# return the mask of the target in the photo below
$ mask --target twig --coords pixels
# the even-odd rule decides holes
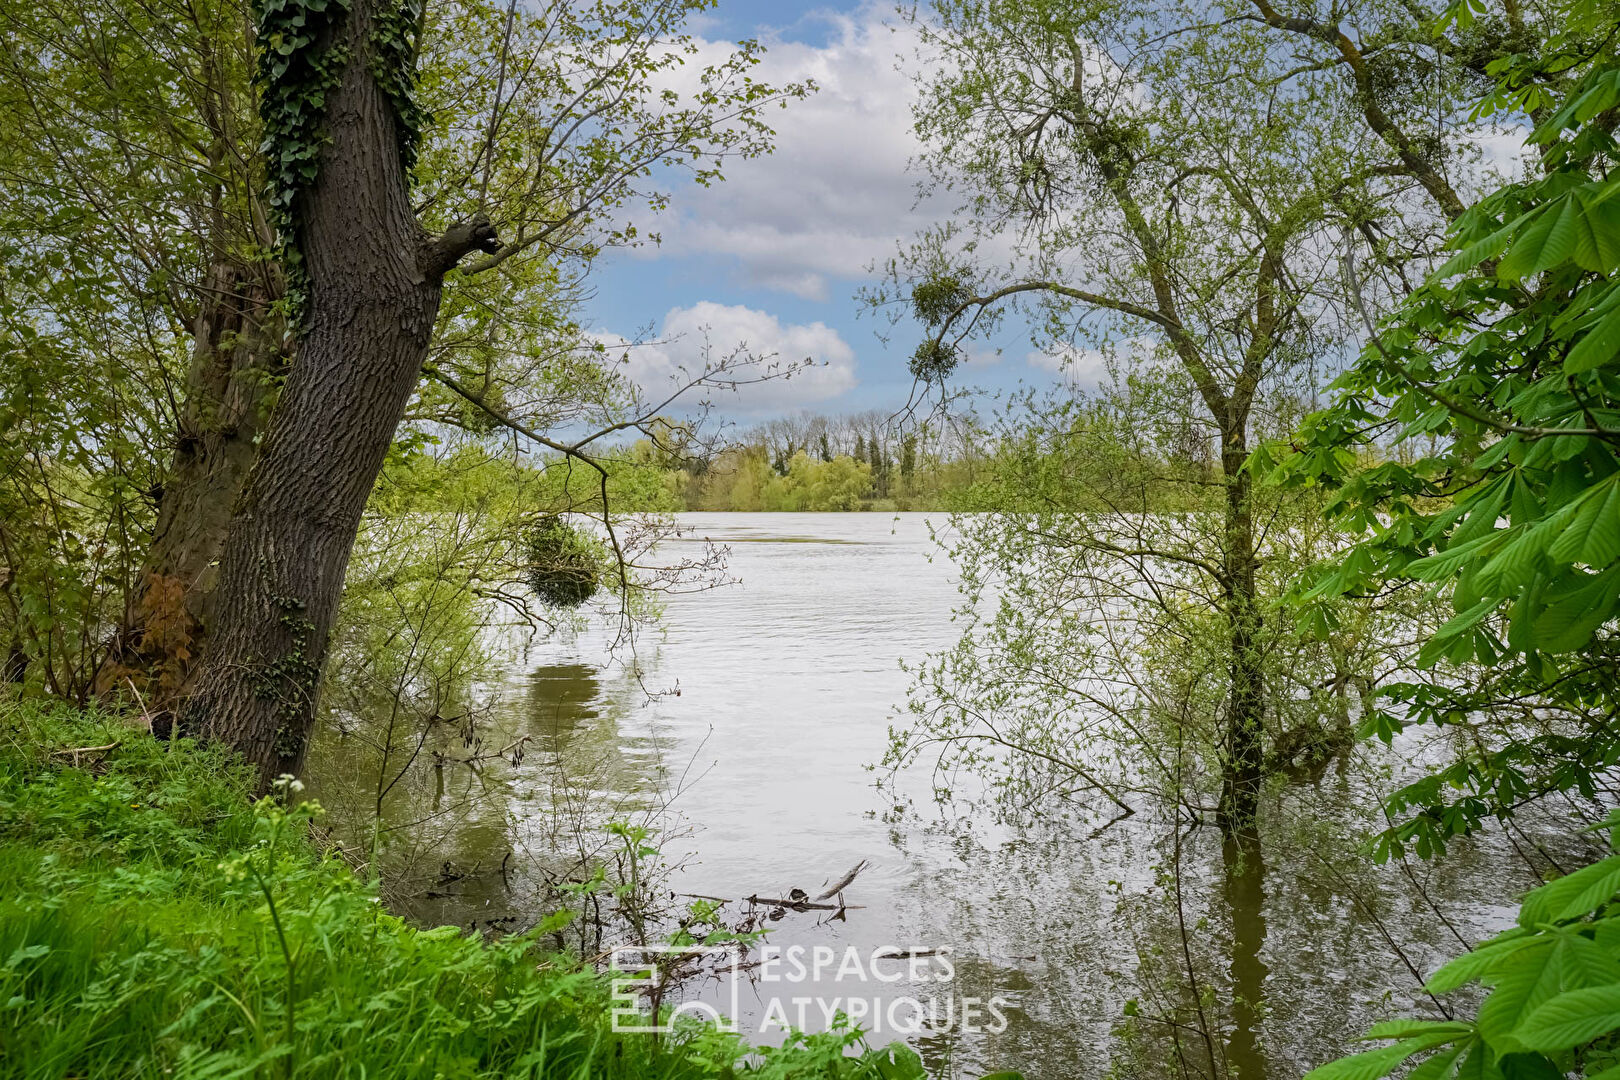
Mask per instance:
[[[105,753],[118,747],[120,743],[116,741],[103,746],[95,746],[59,749],[51,752],[51,756],[71,756],[71,765],[75,768],[80,767],[80,754],[99,753]]]

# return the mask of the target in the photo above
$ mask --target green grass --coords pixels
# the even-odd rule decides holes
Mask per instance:
[[[799,1039],[786,1048],[753,1052],[733,1036],[695,1025],[660,1041],[610,1031],[606,983],[571,959],[546,954],[530,935],[489,942],[448,928],[418,930],[380,908],[374,893],[339,860],[323,857],[305,840],[308,811],[248,800],[247,772],[223,752],[183,741],[165,745],[105,714],[0,702],[0,1077],[460,1078],[921,1077],[920,1062],[902,1047],[847,1056],[859,1037],[848,1031]],[[117,742],[114,750],[73,756],[60,750]]]

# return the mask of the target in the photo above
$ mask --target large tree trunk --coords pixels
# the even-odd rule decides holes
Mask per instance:
[[[261,788],[279,774],[298,772],[314,719],[315,697],[347,565],[361,515],[425,358],[440,301],[442,275],[464,254],[493,240],[488,224],[454,230],[459,235],[430,241],[412,216],[392,106],[371,72],[373,4],[357,0],[341,30],[347,68],[327,100],[328,141],[321,154],[317,178],[297,199],[298,241],[308,270],[307,325],[255,467],[229,521],[213,600],[214,624],[208,649],[198,665],[182,716],[182,730],[233,745],[259,768]]]
[[[276,292],[264,266],[250,267],[223,258],[210,267],[194,329],[192,358],[173,462],[163,484],[151,542],[112,657],[100,675],[98,693],[119,693],[132,684],[152,713],[167,714],[205,645],[213,567],[223,545],[231,513],[251,468],[273,397],[272,385],[285,366],[283,320],[272,311]]]
[[[1229,836],[1249,829],[1255,820],[1263,778],[1264,724],[1264,687],[1258,636],[1259,617],[1256,590],[1256,568],[1249,473],[1243,469],[1247,456],[1244,420],[1223,417],[1222,470],[1226,488],[1224,578],[1223,587],[1228,638],[1229,687],[1226,705],[1220,826]]]

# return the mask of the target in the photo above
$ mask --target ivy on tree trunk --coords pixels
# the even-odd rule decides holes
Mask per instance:
[[[484,221],[458,226],[435,239],[418,224],[411,207],[399,108],[377,75],[378,4],[354,0],[347,16],[331,28],[331,40],[305,43],[344,60],[334,88],[325,97],[323,141],[314,178],[292,196],[290,220],[307,293],[302,303],[303,335],[256,464],[231,514],[220,558],[210,647],[196,668],[182,718],[182,730],[234,745],[259,769],[261,785],[300,768],[314,718],[316,693],[353,543],[364,507],[427,355],[446,272],[472,250],[494,251],[495,231]]]

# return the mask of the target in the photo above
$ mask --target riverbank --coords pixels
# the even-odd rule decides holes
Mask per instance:
[[[309,841],[312,807],[285,809],[272,799],[250,804],[246,771],[220,751],[186,742],[161,743],[112,715],[0,702],[0,1077],[503,1077],[638,1078],[758,1077],[899,1078],[923,1076],[917,1057],[900,1047],[846,1055],[858,1038],[849,1031],[797,1039],[785,1047],[755,1050],[732,1035],[695,1024],[661,1040],[611,1031],[607,983],[573,958],[546,954],[534,933],[488,941],[450,927],[419,929],[381,909],[374,889],[346,862]]]

